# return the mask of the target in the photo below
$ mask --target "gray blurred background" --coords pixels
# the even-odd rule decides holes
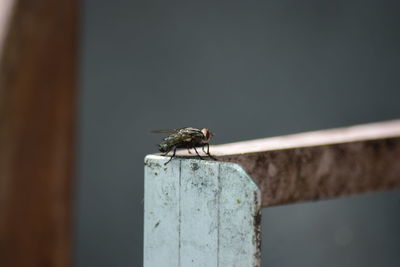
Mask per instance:
[[[81,44],[81,86],[78,172],[76,206],[75,267],[110,266],[117,267],[142,265],[143,200],[143,159],[146,154],[155,152],[161,136],[149,134],[149,130],[190,126],[210,128],[215,133],[214,144],[400,118],[400,15],[400,1],[370,1],[307,1],[285,0],[253,1],[154,1],[123,0],[113,1],[87,0],[83,2]],[[263,210],[263,266],[400,266],[400,191],[270,208]]]

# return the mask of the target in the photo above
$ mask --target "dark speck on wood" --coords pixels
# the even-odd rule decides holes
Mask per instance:
[[[191,167],[193,171],[195,171],[199,169],[199,165],[196,163],[191,163]]]

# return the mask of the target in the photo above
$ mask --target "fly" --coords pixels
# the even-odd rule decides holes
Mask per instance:
[[[212,159],[216,160],[216,158],[211,155],[209,151],[209,141],[213,135],[207,128],[200,129],[189,127],[184,128],[167,130],[162,130],[152,131],[155,133],[170,133],[159,145],[159,151],[164,153],[163,156],[166,156],[169,152],[173,150],[173,154],[170,158],[164,165],[168,164],[174,157],[176,152],[176,148],[184,148],[188,149],[189,154],[191,154],[190,149],[193,148],[200,159],[204,159],[197,151],[196,147],[202,147],[203,152],[207,154]],[[207,152],[205,151],[205,147],[207,147]]]

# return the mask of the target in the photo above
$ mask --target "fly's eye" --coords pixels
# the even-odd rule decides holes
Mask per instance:
[[[202,132],[204,136],[204,140],[207,141],[210,139],[211,135],[209,131],[207,131],[209,130],[205,128],[200,131]]]

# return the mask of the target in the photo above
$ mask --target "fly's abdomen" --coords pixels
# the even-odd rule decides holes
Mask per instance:
[[[160,152],[165,152],[165,153],[170,151],[176,147],[177,147],[177,143],[178,145],[180,140],[180,135],[174,134],[170,134],[172,135],[168,136],[160,143],[159,148]]]

